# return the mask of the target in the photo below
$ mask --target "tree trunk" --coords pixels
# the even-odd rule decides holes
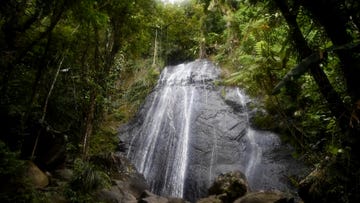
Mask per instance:
[[[343,102],[342,101],[338,93],[335,91],[326,75],[323,70],[319,66],[319,64],[312,64],[310,67],[310,73],[313,77],[318,86],[320,91],[327,102],[329,108],[338,121],[340,126],[343,130],[347,129],[349,120],[348,113]],[[296,16],[291,13],[285,1],[279,0],[275,0],[277,5],[284,17],[290,29],[290,34],[293,41],[294,45],[298,50],[299,54],[301,58],[305,58],[311,55],[314,51],[310,49],[304,37],[301,32],[296,20]]]
[[[93,86],[91,90],[90,91],[90,101],[88,109],[86,113],[85,126],[85,130],[82,143],[82,155],[84,160],[88,158],[89,141],[93,131],[94,120],[95,116],[95,112],[97,103],[96,104],[96,99],[99,93],[98,88],[97,86]],[[101,70],[100,61],[100,49],[99,44],[100,40],[98,28],[96,24],[94,22],[93,26],[94,30],[95,43],[94,56],[93,54],[94,64],[93,78],[92,78],[98,86],[102,87],[102,85],[105,81],[103,77],[103,71],[105,70]]]
[[[155,34],[154,45],[153,60],[152,66],[155,67],[156,67],[156,60],[158,56],[158,31],[156,27],[155,30]]]
[[[95,90],[93,90],[90,97],[90,103],[89,108],[87,112],[85,124],[85,132],[83,137],[82,146],[82,155],[84,160],[87,159],[88,156],[89,140],[92,134],[93,128],[94,119],[96,106],[96,100],[97,94]]]
[[[339,46],[353,42],[353,38],[349,35],[348,28],[349,17],[342,5],[342,1],[332,0],[323,1],[321,0],[302,0],[302,5],[308,10],[312,13],[315,18],[324,28],[327,34],[335,46]],[[352,99],[353,104],[359,101],[360,97],[360,61],[359,57],[356,57],[352,50],[343,49],[336,52],[341,62],[341,67],[344,74],[347,86],[347,91],[349,95]]]

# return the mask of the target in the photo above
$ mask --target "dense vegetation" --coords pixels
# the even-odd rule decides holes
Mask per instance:
[[[301,194],[306,202],[357,202],[359,198],[359,163],[358,159],[359,131],[359,79],[360,74],[359,59],[359,3],[351,1],[340,1],[336,0],[328,1],[280,1],[269,1],[206,1],[212,9],[208,9],[208,13],[221,12],[225,17],[227,26],[219,36],[217,43],[211,43],[215,34],[209,35],[207,40],[216,50],[214,56],[229,72],[225,84],[243,86],[249,94],[259,98],[267,111],[267,115],[259,115],[254,120],[260,126],[280,132],[284,139],[292,143],[298,150],[298,155],[316,166],[312,183],[305,183],[301,185],[311,191],[312,195]]]
[[[129,120],[154,85],[162,67],[205,57],[219,63],[223,68],[223,84],[239,86],[247,90],[248,94],[259,99],[262,108],[267,110],[266,114],[260,112],[254,119],[257,126],[276,131],[297,149],[297,154],[322,173],[311,184],[314,190],[308,202],[355,202],[359,201],[359,152],[360,72],[359,44],[360,2],[349,0],[272,0],[193,0],[180,5],[164,4],[154,0],[121,1],[111,0],[56,1],[34,0],[7,0],[0,3],[0,116],[1,120],[0,155],[3,161],[0,170],[0,179],[16,186],[22,185],[23,190],[7,190],[1,185],[0,198],[9,202],[15,192],[20,199],[34,199],[36,195],[25,195],[35,192],[23,185],[17,176],[23,170],[24,160],[32,160],[44,170],[53,170],[65,163],[75,164],[79,177],[84,172],[78,169],[91,168],[77,158],[87,161],[90,156],[116,150],[118,143],[116,129],[120,124]]]

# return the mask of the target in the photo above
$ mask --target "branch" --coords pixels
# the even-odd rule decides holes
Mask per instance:
[[[302,75],[307,72],[310,67],[310,65],[317,63],[321,61],[323,56],[323,52],[320,51],[319,53],[315,53],[302,60],[299,64],[289,71],[283,78],[274,88],[272,92],[272,95],[276,95],[276,94],[280,93],[280,89],[285,86],[291,81],[293,81],[297,79]]]
[[[276,95],[276,94],[280,93],[280,89],[285,86],[291,81],[293,81],[297,79],[302,75],[308,71],[310,69],[311,65],[319,63],[322,60],[326,57],[328,52],[338,51],[339,50],[343,50],[360,49],[360,41],[349,43],[343,45],[337,46],[332,46],[328,48],[323,51],[320,51],[312,54],[304,59],[296,66],[287,73],[283,78],[274,88],[272,92],[272,95]]]

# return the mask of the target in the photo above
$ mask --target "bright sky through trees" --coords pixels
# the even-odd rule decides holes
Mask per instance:
[[[172,3],[172,4],[176,3],[180,3],[186,0],[161,0],[165,3]]]

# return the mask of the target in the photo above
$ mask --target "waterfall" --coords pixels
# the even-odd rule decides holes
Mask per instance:
[[[249,111],[246,104],[252,101],[238,88],[222,87],[215,84],[220,74],[220,69],[208,60],[198,60],[189,63],[166,67],[162,72],[158,83],[154,90],[148,97],[134,120],[120,129],[120,137],[128,144],[127,156],[134,164],[139,172],[143,174],[154,193],[166,196],[179,197],[192,201],[207,194],[207,189],[219,174],[237,170],[244,172],[252,189],[276,189],[283,190],[289,187],[288,182],[282,177],[297,172],[289,169],[291,165],[296,165],[287,152],[279,153],[273,151],[282,147],[278,137],[274,134],[269,132],[256,130],[250,127]]]
[[[247,107],[247,102],[248,104],[249,100],[243,92],[241,92],[239,88],[236,88],[236,92],[239,98],[241,104],[244,110],[244,113],[246,117],[247,127],[246,132],[246,136],[249,141],[250,145],[251,151],[248,155],[249,159],[244,172],[245,172],[245,176],[249,179],[251,179],[258,163],[261,161],[262,151],[261,147],[257,144],[255,134],[256,136],[256,131],[250,127],[249,114]]]

